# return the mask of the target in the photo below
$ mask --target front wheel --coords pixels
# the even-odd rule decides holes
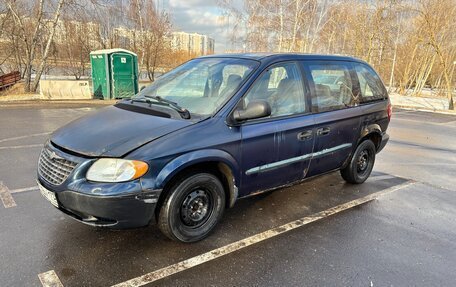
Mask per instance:
[[[224,211],[225,203],[225,195],[222,183],[216,176],[208,173],[198,173],[187,176],[180,180],[172,186],[169,193],[164,201],[159,213],[158,226],[163,233],[168,237],[173,240],[184,242],[194,242],[205,238],[213,229],[222,216]]]
[[[360,184],[367,180],[370,175],[374,165],[375,161],[376,149],[374,143],[370,140],[365,140],[359,144],[352,157],[349,163],[345,168],[341,169],[341,175],[344,180],[350,183],[356,184]]]

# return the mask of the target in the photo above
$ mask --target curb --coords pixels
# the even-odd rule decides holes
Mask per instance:
[[[75,105],[98,106],[106,106],[115,104],[119,100],[101,100],[93,99],[91,100],[24,100],[4,101],[0,101],[0,107],[21,107],[21,106],[25,107],[30,106],[47,105],[50,107],[56,107],[68,105]]]
[[[0,107],[15,107],[39,105],[47,105],[56,107],[64,105],[77,105],[100,106],[106,106],[115,104],[119,100],[102,100],[98,99],[62,100],[47,100],[43,99],[15,100],[0,100]],[[456,115],[456,110],[445,110],[429,109],[412,106],[398,105],[393,105],[393,107],[396,108],[407,110],[426,112],[443,114],[452,115]]]
[[[423,112],[434,113],[450,115],[455,115],[456,117],[456,110],[439,110],[420,108],[407,106],[397,105],[393,105],[393,108],[404,109],[402,110],[418,111]]]

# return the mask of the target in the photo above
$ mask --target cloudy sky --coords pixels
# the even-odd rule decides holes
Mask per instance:
[[[189,32],[195,32],[207,35],[215,39],[215,47],[216,53],[223,53],[227,42],[227,28],[222,18],[220,17],[222,13],[221,9],[217,6],[217,0],[159,0],[159,5],[167,6],[173,18],[174,29]]]

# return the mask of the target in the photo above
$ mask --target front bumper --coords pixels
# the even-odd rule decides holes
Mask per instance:
[[[116,228],[131,228],[145,226],[151,222],[155,221],[155,210],[161,190],[154,190],[143,184],[145,178],[137,179],[133,181],[117,183],[100,183],[88,181],[85,176],[94,159],[76,155],[60,149],[49,142],[44,148],[38,163],[37,181],[44,196],[56,207],[76,220],[89,225]]]
[[[58,204],[57,208],[74,219],[85,224],[102,227],[106,227],[118,229],[131,228],[146,226],[150,223],[155,221],[155,209],[157,202],[156,191],[113,196],[90,195],[68,190],[55,192],[44,186],[39,181],[38,183],[41,187],[54,193]]]

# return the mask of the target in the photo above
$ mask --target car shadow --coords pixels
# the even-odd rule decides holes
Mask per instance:
[[[363,185],[354,185],[345,183],[337,172],[319,177],[297,185],[239,200],[232,209],[227,209],[222,220],[210,236],[199,242],[188,244],[171,241],[161,234],[158,228],[154,225],[144,228],[125,230],[114,230],[95,228],[67,219],[59,222],[57,227],[52,229],[54,241],[47,252],[49,262],[60,276],[64,285],[104,286],[114,284],[164,267],[247,237],[298,219],[405,182],[408,180],[374,171],[371,178]]]

